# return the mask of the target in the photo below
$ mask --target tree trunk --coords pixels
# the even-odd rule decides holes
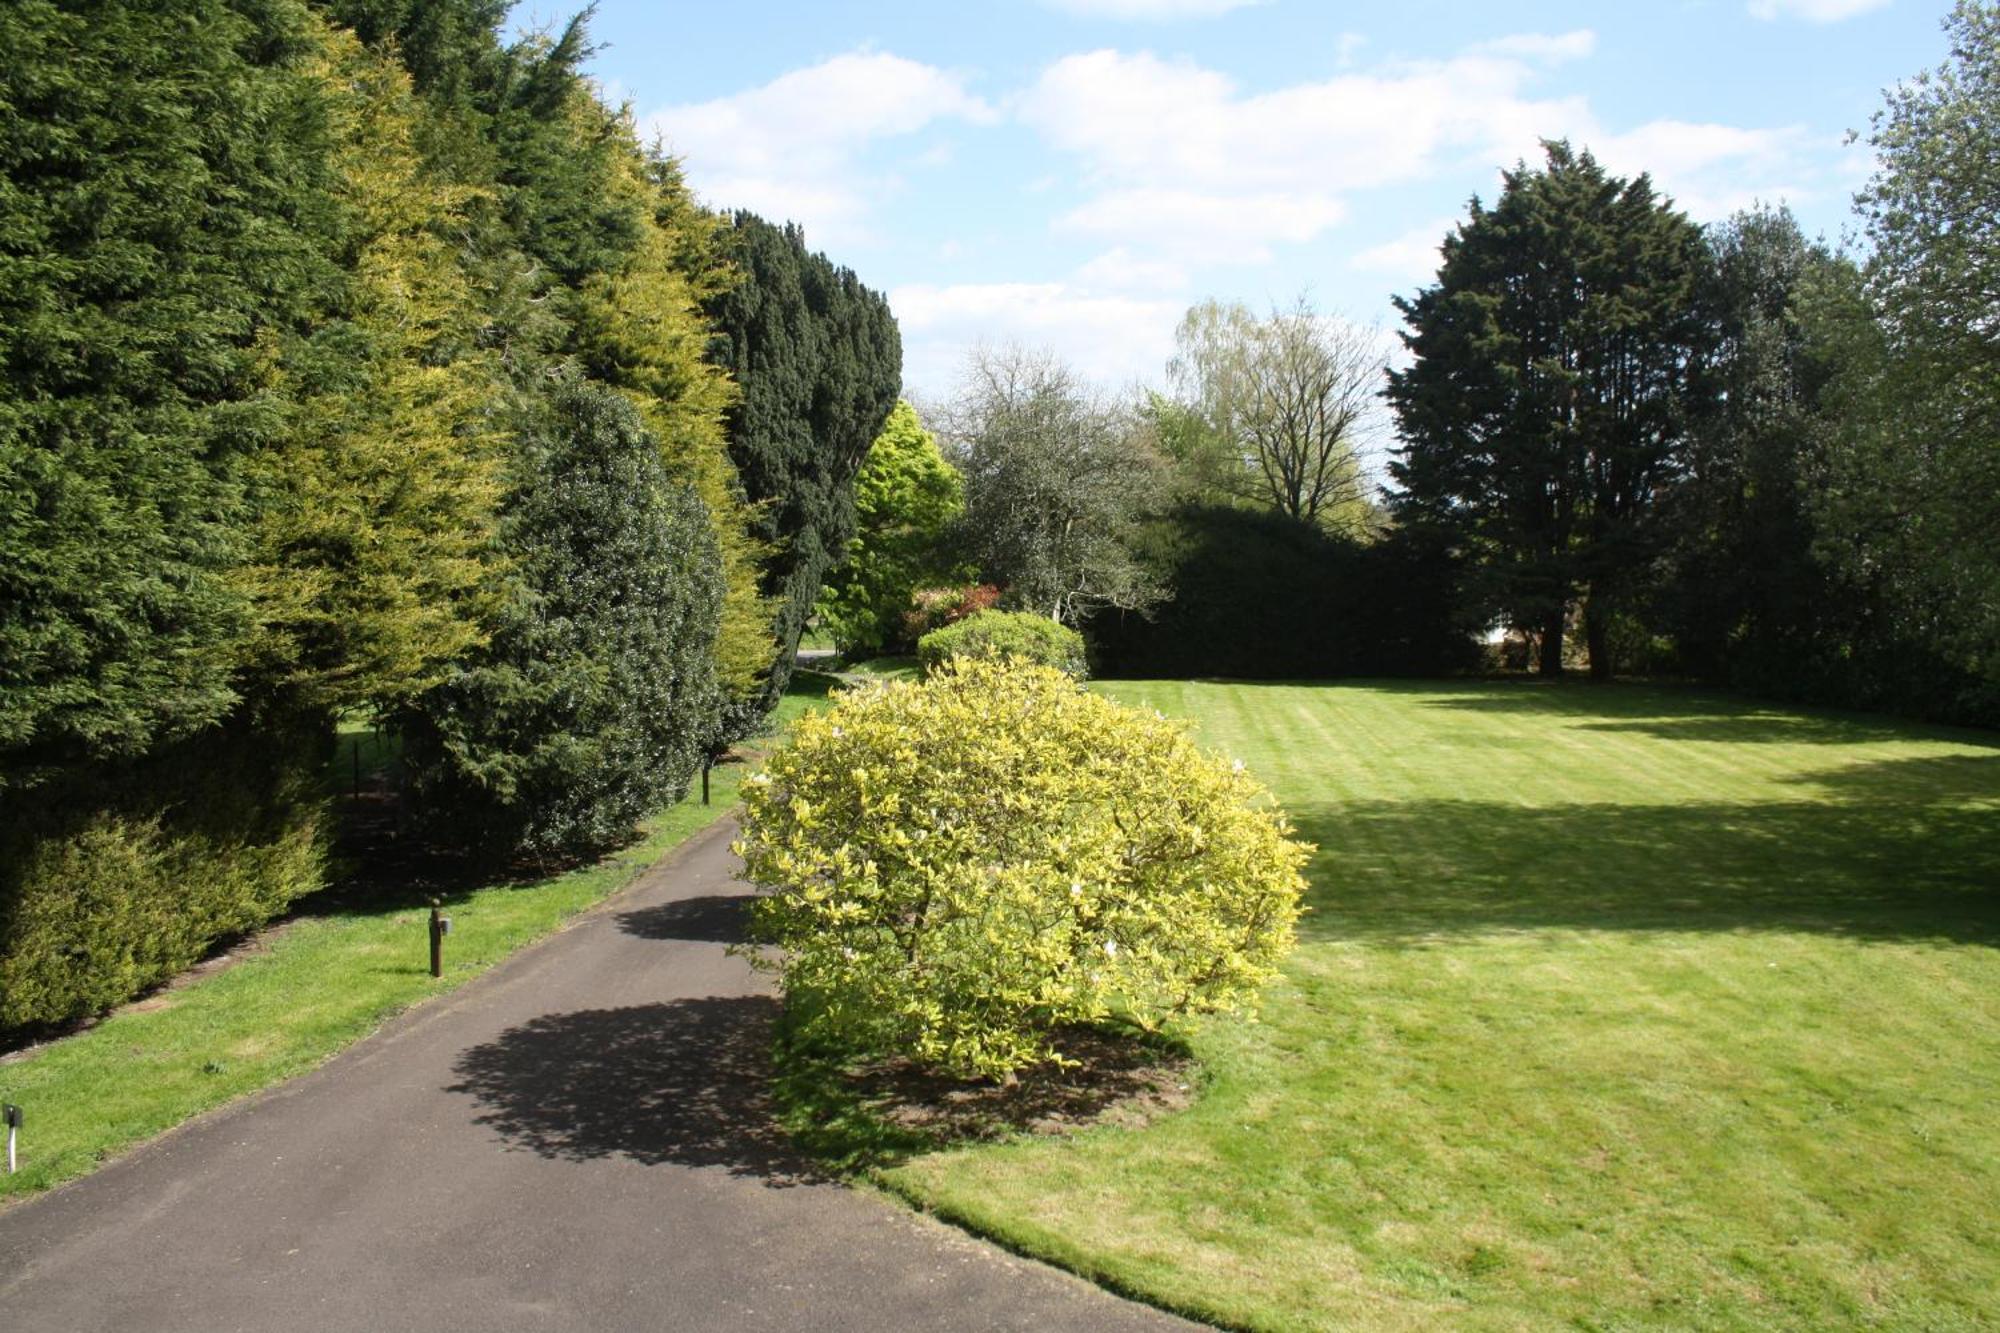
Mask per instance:
[[[1589,677],[1594,681],[1609,681],[1613,674],[1613,663],[1608,641],[1608,615],[1602,608],[1599,599],[1593,596],[1584,605],[1584,623],[1589,662]]]
[[[1549,677],[1561,676],[1563,670],[1563,648],[1565,628],[1566,609],[1560,607],[1547,616],[1541,637],[1538,674]]]

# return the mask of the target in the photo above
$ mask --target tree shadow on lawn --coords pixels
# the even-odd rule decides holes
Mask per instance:
[[[579,1161],[622,1156],[644,1164],[714,1168],[780,1188],[829,1178],[792,1144],[776,1113],[770,1090],[772,1041],[779,1003],[768,996],[703,998],[539,1017],[463,1053],[453,1069],[459,1080],[447,1090],[472,1096],[484,1108],[476,1120],[493,1128],[513,1146],[550,1159]]]
[[[1802,776],[1794,782],[1823,789],[1830,799],[1757,803],[1575,804],[1539,808],[1453,799],[1306,805],[1290,811],[1302,834],[1322,847],[1311,869],[1313,907],[1301,927],[1305,937],[1420,944],[1444,935],[1503,929],[1563,928],[1656,931],[1807,931],[1880,939],[1911,939],[2000,944],[2000,754],[1888,760]]]
[[[1424,701],[1430,707],[1476,713],[1508,713],[1577,718],[1580,731],[1645,733],[1662,739],[1730,743],[1856,744],[1923,738],[1986,746],[1997,744],[1991,735],[1973,730],[1887,718],[1880,715],[1764,703],[1699,687],[1669,683],[1558,681],[1526,680],[1430,682],[1409,691],[1432,696]]]

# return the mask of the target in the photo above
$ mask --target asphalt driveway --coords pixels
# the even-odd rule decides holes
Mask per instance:
[[[412,1012],[309,1075],[191,1123],[85,1179],[0,1215],[0,1328],[75,1330],[1053,1329],[1140,1330],[1190,1326],[821,1177],[772,1126],[761,1080],[775,1002],[744,962],[725,955],[742,907],[727,823],[698,838],[618,897],[437,1003]]]

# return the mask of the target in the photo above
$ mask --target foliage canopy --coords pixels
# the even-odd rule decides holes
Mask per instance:
[[[963,482],[908,402],[899,402],[870,448],[855,485],[857,529],[841,564],[829,572],[816,610],[842,652],[851,656],[874,654],[902,647],[904,619],[917,588],[953,581],[965,572],[951,561],[946,542],[963,507]]]
[[[1593,675],[1610,674],[1610,622],[1661,545],[1654,501],[1682,475],[1713,332],[1699,299],[1707,260],[1702,233],[1656,193],[1647,176],[1621,180],[1565,143],[1547,143],[1543,168],[1510,170],[1491,210],[1474,200],[1468,217],[1446,241],[1436,283],[1397,303],[1407,322],[1411,364],[1390,373],[1388,394],[1405,442],[1392,466],[1402,523],[1438,529],[1468,553],[1492,610],[1542,633],[1542,671],[1559,673],[1568,608],[1582,596]]]
[[[2000,158],[2000,5],[1960,0],[1944,24],[1951,46],[1948,62],[1891,91],[1869,137],[1880,169],[1857,200],[1872,246],[1858,303],[1866,317],[1842,320],[1841,374],[1835,388],[1839,425],[1824,516],[1832,529],[1853,538],[1829,551],[1850,572],[1879,578],[1905,622],[1985,682],[1989,700],[2000,700],[2000,483]]]
[[[1130,552],[1139,519],[1164,501],[1170,483],[1164,461],[1141,433],[1132,411],[1094,390],[1052,356],[1015,348],[974,353],[948,425],[950,453],[966,480],[965,543],[984,576],[1002,584],[1008,604],[1073,626],[1104,607],[1141,611],[1160,601],[1165,592]]]
[[[770,551],[764,566],[764,590],[776,603],[763,692],[732,712],[727,730],[739,734],[773,707],[789,679],[799,638],[827,573],[845,551],[855,529],[854,480],[897,400],[901,379],[901,339],[886,300],[819,253],[809,252],[798,226],[778,227],[750,213],[737,213],[720,244],[737,273],[736,283],[710,297],[705,308],[717,331],[712,354],[742,389],[726,416],[730,454],[747,497],[757,508],[757,535]]]
[[[1048,666],[1079,680],[1087,674],[1088,663],[1084,638],[1078,631],[1035,613],[986,610],[925,634],[918,644],[918,659],[926,671],[935,671],[955,658],[991,656]]]
[[[708,513],[690,486],[670,476],[631,402],[605,387],[582,383],[555,394],[547,418],[523,433],[517,477],[504,514],[500,540],[515,569],[515,582],[490,644],[417,702],[402,718],[411,796],[425,822],[442,840],[486,853],[568,857],[602,851],[627,839],[641,816],[682,794],[713,738],[717,690],[711,653],[723,594]]]
[[[1090,693],[1056,669],[962,658],[923,680],[842,694],[832,709],[800,720],[789,743],[745,787],[745,875],[774,891],[754,905],[754,935],[783,949],[769,957],[808,1035],[866,1053],[897,1053],[961,1076],[1001,1077],[1030,1064],[1061,1058],[1061,1028],[1116,1019],[1151,1028],[1181,1015],[1246,1005],[1292,943],[1308,850],[1241,765],[1201,750],[1181,725]]]

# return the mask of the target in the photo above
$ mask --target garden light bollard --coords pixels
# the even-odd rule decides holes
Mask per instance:
[[[707,807],[710,803],[710,775],[712,760],[704,759],[701,776],[702,804]]]
[[[12,1104],[6,1104],[0,1110],[0,1114],[4,1114],[6,1129],[6,1153],[8,1174],[14,1174],[17,1169],[17,1137],[23,1118],[21,1108]]]
[[[434,899],[431,906],[429,924],[430,954],[430,975],[434,978],[441,977],[442,951],[443,937],[451,931],[451,919],[441,915],[441,903]]]

